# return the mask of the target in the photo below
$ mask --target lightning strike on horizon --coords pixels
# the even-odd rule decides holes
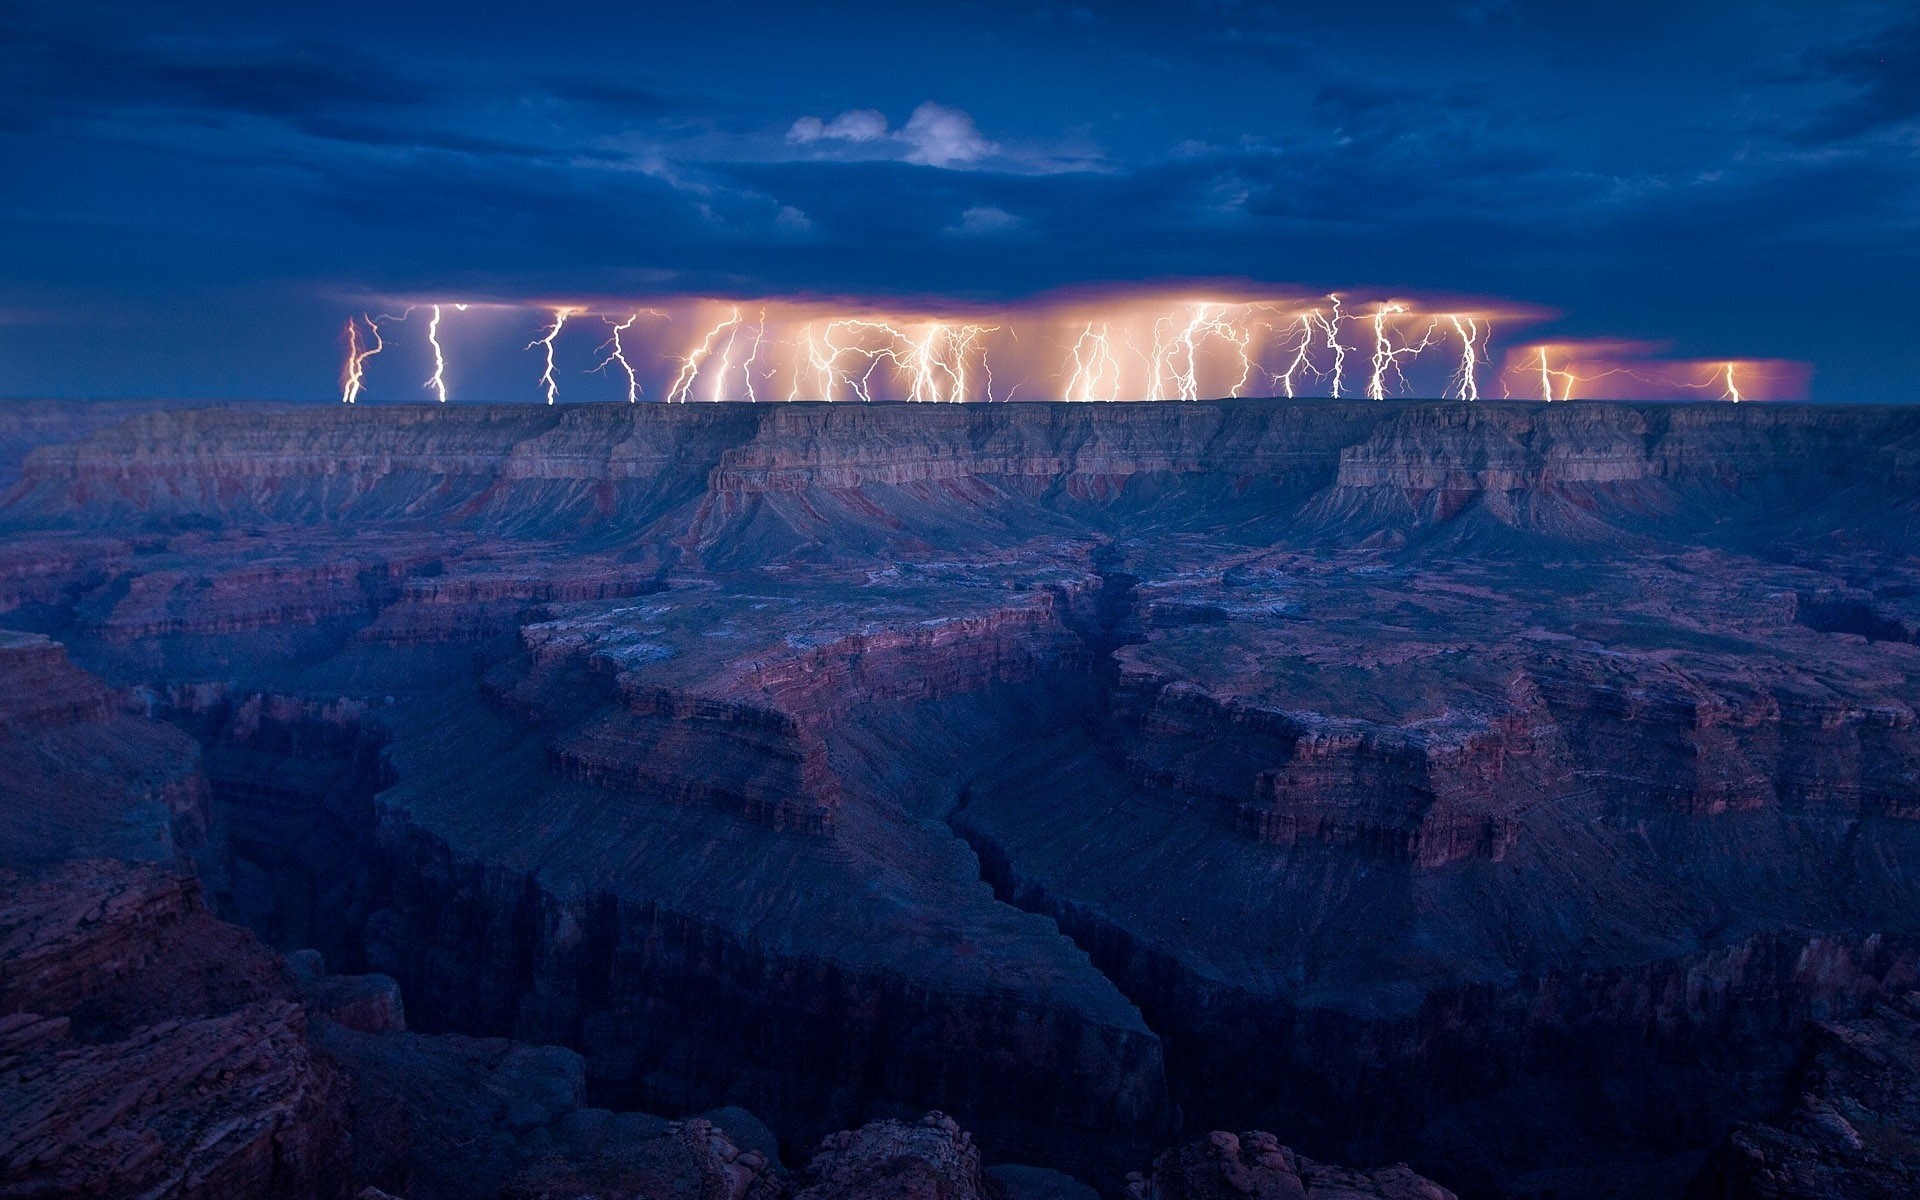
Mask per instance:
[[[924,402],[965,402],[970,398],[968,387],[968,365],[983,335],[998,327],[971,324],[955,326],[940,321],[929,324],[923,337],[916,342],[897,331],[888,330],[910,346],[901,367],[910,378],[909,399]],[[985,371],[986,356],[983,346],[979,352]],[[942,376],[945,380],[945,395],[942,394]]]
[[[1314,322],[1320,315],[1317,309],[1300,315],[1296,322],[1300,331],[1300,340],[1285,371],[1275,378],[1282,383],[1287,399],[1295,398],[1294,380],[1296,373],[1303,372],[1319,376],[1311,364],[1310,355],[1315,333]]]
[[[1200,346],[1207,340],[1216,338],[1227,343],[1236,352],[1241,372],[1227,394],[1238,397],[1254,369],[1248,351],[1252,336],[1243,325],[1226,319],[1226,306],[1207,303],[1193,304],[1187,324],[1176,333],[1172,333],[1174,318],[1170,315],[1156,319],[1154,330],[1154,349],[1150,362],[1150,380],[1146,398],[1153,401],[1174,398],[1191,401],[1199,399]],[[1170,396],[1163,386],[1163,380],[1172,382],[1173,391]]]
[[[568,307],[559,307],[552,310],[554,319],[551,327],[540,337],[529,343],[525,349],[543,346],[545,351],[545,366],[540,382],[546,392],[546,403],[552,406],[557,400],[557,381],[555,373],[555,358],[554,343],[568,317],[579,310]]]
[[[616,324],[605,318],[601,319],[612,328],[611,338],[597,349],[611,352],[593,369],[600,370],[612,363],[618,363],[627,376],[627,400],[635,404],[642,389],[637,375],[631,363],[626,357],[621,341],[621,334],[632,327],[638,320],[639,312],[634,312],[624,322]]]
[[[1538,348],[1537,366],[1541,388],[1541,399],[1548,402],[1559,401],[1564,402],[1572,399],[1572,392],[1576,384],[1591,383],[1614,376],[1622,375],[1645,382],[1645,377],[1637,372],[1623,368],[1611,368],[1596,375],[1580,375],[1570,367],[1551,369],[1548,359],[1549,346],[1543,345]],[[1556,381],[1560,384],[1558,397],[1554,394]]]
[[[1538,365],[1541,388],[1541,399],[1547,403],[1555,400],[1553,383],[1554,373],[1550,372],[1547,355],[1547,348],[1543,345],[1538,350]],[[1569,374],[1566,378],[1566,387],[1570,393],[1572,378]]]
[[[711,328],[700,342],[681,361],[681,367],[666,396],[667,402],[689,402],[691,390],[698,376],[701,363],[711,357],[722,335],[727,334],[741,323],[740,311],[736,305],[728,318]]]
[[[385,348],[376,319],[363,314],[362,318],[371,333],[373,345],[363,351],[360,346],[356,323],[350,317],[346,324],[348,343],[348,355],[343,374],[343,403],[355,404],[365,385],[365,362]]]
[[[820,399],[831,402],[833,398],[833,385],[834,379],[830,360],[821,357],[819,340],[815,336],[813,323],[808,323],[802,330],[809,365],[813,369],[820,391]],[[801,400],[800,390],[802,371],[795,369],[788,397],[791,402]]]
[[[743,322],[736,320],[727,336],[725,348],[721,353],[718,369],[714,372],[709,398],[716,403],[727,399],[725,392],[726,381],[731,369],[733,353],[743,332],[748,328]],[[752,368],[760,353],[765,331],[765,313],[763,308],[758,324],[754,326],[748,354],[741,367],[746,400],[757,403],[757,397],[752,378]]]
[[[1328,294],[1331,305],[1331,317],[1322,317],[1316,309],[1313,315],[1325,335],[1327,348],[1333,352],[1334,360],[1331,369],[1331,397],[1340,399],[1344,378],[1344,366],[1347,349],[1338,339],[1337,330],[1343,315],[1341,308],[1342,301],[1338,294]]]
[[[1452,379],[1449,391],[1464,401],[1477,401],[1480,397],[1477,374],[1481,356],[1479,348],[1482,330],[1477,318],[1453,315],[1448,317],[1461,341],[1461,362]],[[1486,338],[1491,338],[1491,321],[1485,328]]]
[[[666,399],[759,402],[762,398],[960,402],[1004,400],[994,376],[1012,360],[1013,376],[1071,400],[1199,400],[1203,394],[1243,397],[1257,374],[1267,394],[1298,398],[1312,381],[1327,381],[1331,396],[1346,398],[1348,355],[1369,352],[1370,370],[1356,393],[1376,400],[1413,390],[1471,402],[1489,394],[1492,330],[1488,311],[1420,310],[1409,301],[1372,301],[1365,312],[1347,310],[1345,294],[1334,292],[1312,309],[1277,298],[1182,299],[1167,294],[1121,298],[1110,308],[1010,309],[995,323],[882,312],[842,316],[814,301],[761,301],[756,322],[745,321],[746,302],[689,301],[708,323],[683,356],[666,353],[642,333],[641,316],[669,317],[660,309],[604,310],[576,303],[543,309],[548,318],[528,346],[544,353],[539,385],[549,406],[558,401],[557,340],[579,314],[594,313],[610,330],[591,371],[620,367],[629,403],[637,403],[660,362],[674,365]],[[1737,402],[1780,392],[1779,379],[1792,380],[1794,365],[1748,360],[1662,360],[1654,344],[1585,340],[1515,346],[1507,352],[1493,394],[1531,393],[1552,402],[1604,392],[1662,395],[1681,390]],[[432,373],[423,385],[442,404],[450,401],[446,300],[347,320],[341,401],[352,404],[367,393],[370,357],[384,351],[388,321],[406,321],[417,307],[430,311],[424,335]],[[1341,322],[1371,321],[1371,344],[1343,339]],[[1450,338],[1446,368],[1426,366],[1424,353]],[[1020,332],[1029,319],[1058,332],[1036,344]]]
[[[1117,400],[1120,372],[1119,362],[1113,353],[1110,336],[1110,326],[1103,323],[1096,335],[1092,321],[1088,322],[1072,348],[1073,370],[1061,398],[1070,401]],[[1105,394],[1095,394],[1110,371],[1111,380]]]
[[[436,303],[431,306],[432,314],[428,327],[428,339],[432,352],[434,367],[432,375],[423,387],[434,390],[440,403],[446,403],[448,399],[448,390],[445,380],[445,360],[442,346],[438,337],[439,326],[442,319],[442,304]]]
[[[1372,318],[1375,346],[1371,361],[1372,367],[1366,394],[1370,400],[1383,400],[1386,394],[1386,377],[1390,371],[1405,385],[1405,378],[1399,365],[1401,360],[1416,357],[1431,345],[1436,322],[1430,324],[1418,343],[1405,342],[1395,347],[1388,332],[1387,319],[1390,315],[1405,315],[1409,310],[1403,303],[1381,303]]]
[[[748,356],[742,367],[743,378],[749,402],[757,403],[758,398],[753,383],[752,370],[760,355],[765,338],[766,326],[766,313],[764,307],[760,312],[758,321],[754,329],[753,338]],[[767,377],[771,378],[770,370]]]

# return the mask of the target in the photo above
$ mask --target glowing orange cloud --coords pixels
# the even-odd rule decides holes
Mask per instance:
[[[1495,340],[1553,315],[1519,305],[1431,297],[1271,291],[1236,284],[1062,292],[1011,305],[913,304],[807,297],[758,300],[678,297],[640,308],[629,302],[573,299],[539,306],[547,317],[526,349],[540,351],[539,389],[547,403],[556,403],[575,315],[595,316],[609,333],[587,371],[618,366],[630,403],[656,381],[666,402],[765,400],[990,402],[1023,399],[1179,401],[1251,395],[1438,396],[1472,402],[1486,394],[1553,400],[1592,397],[1767,399],[1805,394],[1806,369],[1793,363],[1749,358],[1690,361],[1663,360],[1655,343],[1590,341],[1506,343],[1496,358]],[[349,326],[342,399],[352,403],[365,394],[367,360],[383,348],[378,320],[363,317]],[[446,400],[447,354],[441,340],[442,302],[420,301],[433,309],[427,332],[434,365],[427,387]],[[517,320],[528,310],[517,304],[479,305]]]
[[[1661,343],[1591,339],[1574,341],[1536,343],[1508,348],[1500,377],[1504,396],[1554,401],[1577,399],[1672,399],[1709,398],[1729,401],[1805,399],[1810,372],[1806,364],[1774,359],[1669,359],[1660,357]]]

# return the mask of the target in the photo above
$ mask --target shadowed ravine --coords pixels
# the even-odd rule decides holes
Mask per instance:
[[[38,739],[85,746],[107,793],[165,809],[138,838],[124,814],[7,830],[25,862],[89,855],[191,861],[218,911],[283,950],[318,949],[332,973],[384,972],[400,982],[409,1026],[575,1048],[595,1102],[677,1116],[737,1104],[769,1124],[792,1156],[832,1130],[939,1107],[973,1132],[988,1160],[1055,1166],[1112,1190],[1175,1138],[1212,1129],[1265,1129],[1320,1160],[1405,1163],[1465,1196],[1682,1196],[1736,1127],[1789,1109],[1821,1022],[1855,1021],[1920,982],[1920,564],[1920,411],[1833,406],[1238,401],[1163,405],[740,405],[224,410],[148,413],[41,441],[0,503],[0,627],[51,636],[0,648],[11,681],[87,679]]]

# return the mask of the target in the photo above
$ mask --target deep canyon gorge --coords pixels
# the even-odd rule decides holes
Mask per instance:
[[[0,426],[0,1071],[19,1098],[0,1113],[0,1196],[59,1195],[74,1155],[171,1171],[168,1130],[198,1103],[234,1151],[195,1195],[336,1195],[369,1184],[409,1196],[1033,1196],[1731,1197],[1904,1194],[1920,1171],[1920,408],[1833,405],[1242,400],[1169,404],[13,407]],[[128,1062],[167,1084],[139,1102],[112,1100]],[[97,1139],[138,1116],[142,1154],[102,1155]],[[912,1160],[926,1179],[873,1185],[875,1164]],[[118,1113],[63,1134],[60,1111]]]

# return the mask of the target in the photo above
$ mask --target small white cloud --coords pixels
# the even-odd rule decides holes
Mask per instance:
[[[947,231],[950,235],[970,237],[991,237],[1016,232],[1024,226],[1022,218],[999,207],[990,205],[970,207],[963,212],[957,225],[950,227]]]
[[[789,129],[785,139],[792,144],[813,146],[833,141],[863,148],[844,152],[849,157],[859,159],[879,157],[896,158],[913,164],[947,168],[961,167],[1000,153],[1000,147],[983,136],[967,112],[930,101],[919,104],[902,127],[892,130],[884,114],[872,109],[848,110],[828,120],[815,116],[800,117]]]
[[[964,111],[929,101],[915,109],[899,135],[911,145],[905,161],[923,165],[946,167],[978,161],[996,152],[997,147],[982,136],[971,116]]]
[[[802,234],[810,232],[813,228],[813,221],[800,209],[791,205],[782,205],[775,216],[775,225],[784,232]]]
[[[810,115],[795,121],[786,136],[789,141],[801,144],[810,144],[823,140],[834,140],[861,143],[880,140],[889,134],[887,118],[875,109],[846,111],[828,121]]]

